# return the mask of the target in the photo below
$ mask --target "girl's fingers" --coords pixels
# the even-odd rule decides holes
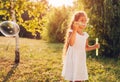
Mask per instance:
[[[96,44],[96,48],[100,48],[100,44],[98,44],[100,43]]]
[[[73,29],[73,30],[77,30],[79,26],[79,23],[78,22],[74,22],[73,26],[74,24]]]
[[[98,44],[98,48],[100,48],[100,44]]]
[[[79,22],[74,22],[75,27],[76,26],[79,26]]]

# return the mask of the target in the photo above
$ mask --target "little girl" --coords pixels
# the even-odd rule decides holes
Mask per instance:
[[[88,19],[86,13],[84,11],[80,11],[78,12],[74,15],[74,16],[70,26],[70,29],[68,31],[65,44],[64,49],[64,53],[66,56],[65,55],[63,65],[62,76],[66,79],[64,80],[69,80],[71,82],[81,82],[87,80],[88,80],[88,75],[86,63],[86,51],[95,50],[93,49],[99,48],[100,45],[98,44],[92,45],[94,46],[89,46],[88,44],[88,40],[89,34],[88,36],[87,32],[83,32],[83,29],[87,28],[86,27],[86,23],[87,25]]]

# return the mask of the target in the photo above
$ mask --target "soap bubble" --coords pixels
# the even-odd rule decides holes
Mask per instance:
[[[0,30],[3,35],[10,37],[11,36],[15,36],[19,33],[20,29],[18,24],[14,22],[10,21],[3,21],[5,22],[1,22],[0,25]]]

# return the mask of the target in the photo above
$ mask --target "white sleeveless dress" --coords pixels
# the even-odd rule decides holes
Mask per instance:
[[[73,46],[69,46],[67,52],[66,51],[66,56],[64,60],[63,65],[62,76],[66,79],[64,80],[75,81],[79,81],[88,80],[88,75],[86,63],[86,52],[85,48],[86,44],[86,41],[89,36],[85,31],[84,34],[85,35],[81,35],[77,33],[76,35],[76,39],[74,44]],[[69,31],[72,32],[72,30]]]

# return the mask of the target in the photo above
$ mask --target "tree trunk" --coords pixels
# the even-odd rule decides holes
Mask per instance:
[[[20,58],[19,47],[19,36],[18,33],[15,37],[16,42],[15,40],[16,43],[15,52],[15,63],[19,63],[20,62]],[[11,7],[10,12],[12,19],[12,21],[16,23],[16,20],[14,8],[14,2],[15,4],[14,0],[10,0]]]

